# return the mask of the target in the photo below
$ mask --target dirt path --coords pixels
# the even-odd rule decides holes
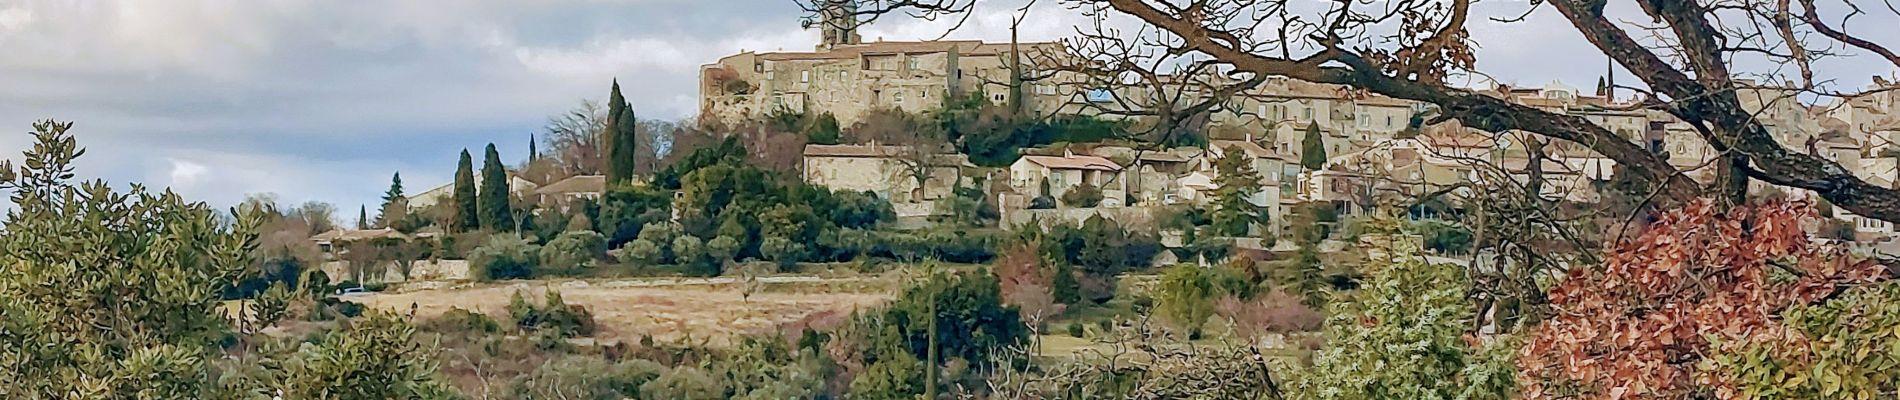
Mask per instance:
[[[881,289],[883,278],[823,278],[808,276],[775,276],[757,278],[762,289],[746,298],[734,278],[664,278],[603,281],[520,281],[489,284],[419,284],[401,292],[348,295],[345,300],[402,313],[414,308],[419,316],[431,317],[459,307],[506,320],[506,305],[517,290],[531,302],[540,303],[549,287],[559,291],[568,304],[584,305],[593,312],[600,331],[594,337],[604,342],[619,340],[636,341],[644,335],[652,335],[656,341],[675,342],[689,338],[695,343],[704,340],[711,344],[726,344],[734,336],[769,333],[804,319],[832,317],[884,304],[892,298],[890,291]],[[849,290],[830,290],[834,286]]]

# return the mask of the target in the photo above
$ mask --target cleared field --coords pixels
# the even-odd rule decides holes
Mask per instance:
[[[549,287],[560,291],[566,303],[586,306],[593,314],[600,329],[593,338],[605,344],[617,341],[636,342],[645,334],[660,342],[687,341],[723,346],[736,336],[771,333],[790,323],[813,317],[848,314],[854,310],[876,307],[889,301],[895,281],[882,278],[822,279],[807,277],[763,277],[749,297],[743,295],[741,284],[730,279],[633,279],[598,282],[570,281],[529,281],[468,285],[346,296],[345,300],[361,303],[367,306],[399,312],[407,312],[413,307],[419,317],[432,317],[458,307],[506,320],[506,305],[517,290],[531,302],[540,303]]]

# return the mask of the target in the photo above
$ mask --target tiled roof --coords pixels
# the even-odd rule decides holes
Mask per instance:
[[[1051,156],[1025,155],[1022,159],[1052,169],[1073,169],[1107,171],[1119,171],[1123,169],[1119,164],[1105,158],[1094,156],[1071,155],[1065,156]]]
[[[567,178],[536,190],[536,194],[596,193],[604,193],[606,185],[605,177],[600,175],[581,175]]]
[[[393,229],[385,228],[384,229],[366,230],[334,230],[322,233],[311,238],[311,240],[318,241],[357,241],[387,238],[400,239],[406,239],[409,237]]]
[[[1273,158],[1277,156],[1273,150],[1261,146],[1256,143],[1244,141],[1232,140],[1211,140],[1209,143],[1211,147],[1219,149],[1223,151],[1232,148],[1238,148],[1250,156],[1256,158]]]

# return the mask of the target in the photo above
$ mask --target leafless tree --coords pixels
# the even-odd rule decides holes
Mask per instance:
[[[586,175],[599,174],[603,164],[603,157],[601,151],[601,135],[605,128],[606,120],[606,110],[599,103],[592,100],[583,100],[575,108],[557,116],[550,117],[542,136],[547,143],[554,160],[571,175]]]
[[[1328,2],[1316,8],[1286,0],[1065,0],[1072,9],[1129,19],[1166,35],[1169,41],[1152,45],[1165,54],[1197,56],[1243,82],[1260,75],[1283,76],[1310,82],[1343,85],[1372,93],[1436,105],[1438,111],[1429,123],[1456,120],[1471,128],[1491,132],[1520,131],[1584,146],[1625,166],[1622,170],[1658,188],[1658,201],[1674,203],[1711,193],[1732,203],[1744,198],[1748,180],[1813,191],[1847,211],[1886,221],[1900,221],[1900,191],[1867,183],[1830,160],[1784,147],[1772,137],[1766,124],[1744,105],[1740,93],[1766,83],[1817,97],[1854,97],[1867,92],[1837,90],[1819,71],[1816,61],[1851,49],[1900,66],[1900,58],[1882,44],[1848,31],[1847,20],[1876,12],[1900,16],[1900,11],[1861,6],[1850,0],[1829,9],[1811,0],[1636,1],[1648,21],[1610,17],[1605,11],[1608,0],[1558,0],[1528,5],[1553,8],[1600,51],[1637,76],[1645,87],[1617,87],[1644,94],[1640,107],[1662,111],[1691,126],[1722,158],[1715,187],[1703,188],[1644,145],[1576,115],[1540,109],[1447,83],[1452,76],[1475,76],[1475,41],[1469,36],[1471,1]],[[878,1],[851,13],[864,19],[898,12],[934,18],[968,10],[975,2],[968,0]],[[1782,68],[1799,70],[1799,77],[1786,77]]]

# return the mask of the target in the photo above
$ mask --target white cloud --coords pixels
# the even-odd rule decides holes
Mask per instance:
[[[0,33],[4,33],[11,30],[21,29],[34,22],[35,17],[32,11],[24,8],[5,8],[0,10]]]
[[[169,186],[177,190],[186,191],[197,188],[209,170],[203,165],[189,160],[167,159],[171,166],[169,174]]]

